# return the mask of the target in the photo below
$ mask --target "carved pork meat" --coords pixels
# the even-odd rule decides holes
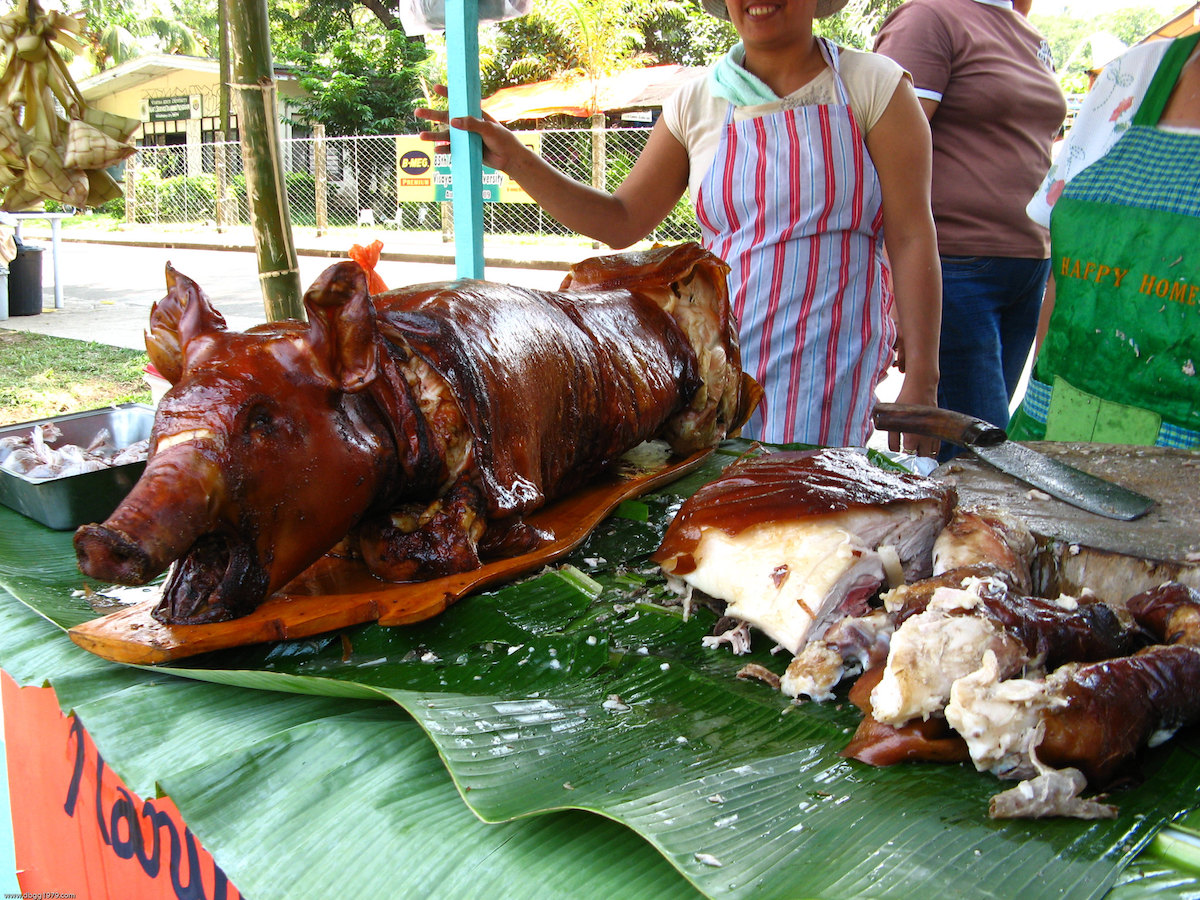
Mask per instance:
[[[1018,593],[1029,595],[1033,586],[1032,568],[1036,545],[1035,539],[1025,523],[1018,518],[998,510],[958,507],[933,546],[933,573],[937,575],[960,569],[984,565],[994,567],[1001,578]]]
[[[1075,662],[1061,666],[1043,678],[1005,678],[995,659],[989,655],[980,670],[955,682],[945,716],[966,739],[977,768],[1010,778],[1028,778],[1039,774],[1039,764],[1079,769],[1093,787],[1105,787],[1126,769],[1143,747],[1164,742],[1180,728],[1200,719],[1200,634],[1194,625],[1200,615],[1200,594],[1178,583],[1170,583],[1130,599],[1127,605],[1136,623],[1155,644],[1130,655],[1113,655],[1098,662]]]
[[[233,333],[196,284],[168,267],[168,295],[152,310],[147,345],[153,364],[173,384],[158,407],[147,471],[107,522],[80,527],[74,540],[81,570],[97,579],[143,585],[176,561],[155,616],[167,623],[201,623],[244,615],[349,535],[377,575],[394,581],[419,579],[478,566],[480,552],[517,553],[549,537],[526,526],[522,517],[594,477],[622,453],[647,439],[664,437],[681,453],[715,445],[746,413],[758,387],[743,376],[725,288],[725,264],[693,243],[590,261],[568,277],[566,291],[544,292],[474,281],[426,285],[369,296],[364,271],[348,261],[329,267],[304,294],[309,323],[281,322]]]
[[[886,662],[893,634],[910,617],[924,612],[937,588],[963,589],[967,584],[995,581],[1002,590],[1004,585],[1027,594],[1032,582],[1031,568],[1036,541],[1022,521],[994,510],[970,510],[957,506],[932,546],[932,577],[897,586],[883,595],[884,608],[871,610],[866,616],[850,616],[835,623],[820,640],[811,640],[789,665],[779,685],[788,696],[825,700],[833,698],[833,688],[842,680]]]
[[[1058,602],[1015,594],[997,579],[980,579],[956,589],[946,587],[935,592],[926,610],[907,619],[893,634],[882,678],[870,696],[874,717],[885,724],[900,725],[912,719],[940,715],[957,680],[980,669],[986,654],[991,654],[1000,678],[1051,670],[1066,662],[1096,661],[1132,652],[1138,645],[1136,636],[1125,630],[1110,609],[1100,602],[1079,602],[1067,597]]]
[[[727,603],[726,616],[747,621],[795,655],[841,618],[866,614],[869,598],[883,586],[929,576],[933,542],[950,515],[955,497],[953,489],[928,478],[881,469],[856,450],[778,452],[733,464],[722,477],[701,488],[680,508],[654,558],[668,575]]]

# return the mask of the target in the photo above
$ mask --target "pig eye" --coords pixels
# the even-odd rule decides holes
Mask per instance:
[[[275,423],[274,418],[270,410],[264,407],[259,407],[252,411],[247,421],[248,425],[248,430],[253,433],[271,433],[274,429]]]

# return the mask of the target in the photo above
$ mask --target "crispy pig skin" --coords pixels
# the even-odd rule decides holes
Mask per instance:
[[[807,518],[831,516],[853,510],[890,507],[904,503],[932,504],[946,521],[957,499],[953,488],[936,481],[911,474],[884,470],[870,463],[863,454],[853,451],[816,450],[812,451],[783,451],[737,462],[719,478],[700,488],[681,507],[652,558],[657,562],[672,561],[671,572],[683,576],[695,566],[694,552],[704,529],[713,528],[731,535],[768,523],[793,522]]]
[[[879,468],[854,449],[829,449],[813,451],[784,451],[739,461],[684,502],[652,558],[667,574],[727,603],[726,615],[747,621],[795,655],[801,652],[808,641],[818,639],[840,618],[866,614],[869,599],[887,580],[928,576],[933,542],[949,516],[955,497],[953,489],[931,479]]]
[[[1153,642],[1200,647],[1200,591],[1178,582],[1169,582],[1136,595],[1127,601],[1126,609],[1140,628],[1144,629]]]
[[[381,295],[381,330],[386,337],[405,342],[448,382],[473,438],[480,483],[490,515],[503,516],[529,512],[585,482],[620,453],[657,434],[700,388],[694,355],[677,323],[657,305],[627,291],[556,294],[483,283],[458,282],[403,290]]]
[[[1073,609],[1039,598],[1011,594],[1006,597],[985,596],[981,603],[987,615],[1023,644],[1032,664],[1051,670],[1067,662],[1082,662],[1102,660],[1131,653],[1143,642],[1134,630],[1125,628],[1107,605],[1097,601],[1081,602]]]
[[[1175,731],[1200,719],[1200,650],[1184,645],[1155,645],[1133,655],[1086,665],[1073,664],[1054,673],[1055,691],[1067,704],[1043,711],[1044,736],[1036,748],[1037,757],[1047,765],[1057,768],[1074,767],[1082,771],[1093,788],[1104,789],[1126,774],[1143,748],[1167,740]]]
[[[840,752],[841,756],[875,766],[888,766],[903,762],[965,762],[971,757],[965,741],[952,730],[943,718],[918,719],[898,726],[888,725],[878,721],[872,714],[870,696],[882,677],[884,667],[878,666],[864,671],[851,688],[848,699],[863,712],[864,716],[849,744]]]

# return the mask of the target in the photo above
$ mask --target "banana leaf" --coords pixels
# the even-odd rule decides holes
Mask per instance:
[[[732,441],[704,469],[653,495],[623,505],[564,565],[512,585],[464,600],[433,621],[405,628],[357,627],[317,638],[206,655],[185,665],[141,671],[89,659],[56,630],[92,618],[71,553],[69,537],[0,511],[0,586],[45,617],[0,636],[0,663],[17,678],[54,683],[64,707],[77,710],[110,764],[137,789],[158,782],[238,887],[253,898],[296,896],[296,883],[280,884],[279,857],[331,833],[326,802],[372,829],[400,828],[437,782],[479,817],[471,825],[481,830],[536,828],[529,841],[495,839],[501,866],[508,847],[571,848],[575,859],[605,859],[622,834],[644,838],[625,845],[616,881],[590,873],[559,893],[565,896],[657,897],[697,891],[709,897],[910,897],[923,892],[967,898],[1189,896],[1196,888],[1194,876],[1155,852],[1122,873],[1162,828],[1195,806],[1200,767],[1195,736],[1187,733],[1146,755],[1138,784],[1112,794],[1121,813],[1110,821],[990,821],[986,800],[1006,785],[967,766],[915,765],[876,769],[839,757],[859,714],[846,702],[793,706],[778,692],[735,676],[747,659],[701,646],[715,615],[703,608],[686,615],[647,559],[680,501],[746,448]],[[442,853],[421,842],[414,861],[396,846],[342,869],[336,890],[379,895],[377,879],[448,865],[471,841],[457,840]],[[485,886],[517,897],[536,887],[514,863]],[[288,812],[263,824],[265,797],[287,795]],[[303,896],[319,897],[326,882],[306,871]],[[666,892],[649,857],[679,873]],[[748,659],[781,670],[765,642]],[[420,770],[419,786],[392,768],[408,762]],[[462,883],[444,896],[473,895]],[[447,822],[461,819],[438,805]]]
[[[485,825],[463,804],[435,750],[412,719],[390,701],[325,698],[220,686],[109,664],[73,646],[60,630],[0,589],[4,628],[0,636],[0,662],[20,683],[40,684],[48,671],[63,710],[75,711],[110,765],[140,797],[172,796],[191,829],[244,897],[255,898],[310,898],[410,896],[453,899],[490,895],[495,884],[504,885],[504,895],[519,900],[543,900],[547,896],[612,897],[629,887],[639,896],[687,899],[699,895],[636,834],[604,818],[569,811],[501,825]],[[632,868],[618,871],[608,863],[613,857],[629,861]]]

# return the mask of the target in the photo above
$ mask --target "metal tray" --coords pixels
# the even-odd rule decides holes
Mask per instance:
[[[145,468],[145,462],[135,462],[96,471],[47,480],[34,480],[0,469],[0,503],[53,529],[65,530],[106,519],[133,487]],[[87,446],[102,428],[108,429],[117,447],[122,449],[151,435],[155,411],[153,406],[131,403],[117,406],[32,421],[0,428],[0,438],[28,433],[38,424],[54,423],[62,432],[62,438],[53,445],[73,444]]]

